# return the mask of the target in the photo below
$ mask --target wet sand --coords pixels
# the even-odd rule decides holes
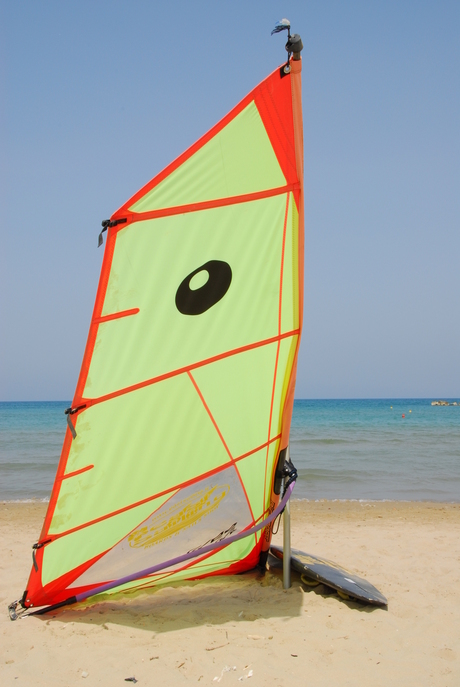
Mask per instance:
[[[134,593],[113,595],[47,615],[10,622],[6,604],[22,595],[31,565],[31,544],[37,540],[47,504],[0,504],[0,533],[3,553],[0,568],[1,637],[0,642],[0,685],[45,686],[100,685],[126,685],[125,678],[134,677],[142,685],[176,685],[192,683],[230,685],[250,680],[250,686],[352,686],[457,687],[460,683],[460,504],[381,502],[292,501],[292,546],[330,559],[372,582],[390,601],[386,610],[339,599],[322,587],[306,588],[294,573],[292,588],[284,592],[279,569],[261,576],[253,572],[233,577],[219,577]],[[274,542],[282,543],[282,526]]]

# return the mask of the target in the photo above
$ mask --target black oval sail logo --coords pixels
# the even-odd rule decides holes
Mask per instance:
[[[177,309],[184,315],[198,315],[203,313],[213,306],[224,297],[229,288],[232,278],[232,272],[229,264],[225,262],[217,260],[211,260],[201,266],[188,275],[181,283],[177,290],[175,300]],[[199,288],[193,288],[192,281],[200,283]],[[194,279],[195,275],[200,275],[201,279]]]

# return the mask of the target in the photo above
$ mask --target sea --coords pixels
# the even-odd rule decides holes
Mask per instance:
[[[382,500],[460,502],[460,404],[460,399],[444,399],[459,405],[431,406],[432,399],[367,399],[363,400],[295,400],[291,429],[290,454],[299,474],[293,498],[311,500]],[[49,402],[0,402],[0,501],[48,500],[56,471],[66,426],[65,408],[71,405],[69,401]]]

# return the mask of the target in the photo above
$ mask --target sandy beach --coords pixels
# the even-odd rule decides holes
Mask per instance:
[[[40,617],[30,617],[11,623],[7,613],[7,604],[22,594],[31,564],[31,545],[37,539],[47,504],[38,503],[0,503],[0,528],[3,554],[0,569],[1,634],[0,649],[0,681],[1,685],[68,686],[77,684],[126,685],[125,678],[135,678],[141,686],[197,683],[229,685],[250,680],[250,685],[372,686],[403,685],[407,687],[447,687],[460,685],[460,504],[381,502],[292,501],[292,546],[331,559],[372,582],[389,600],[388,609],[379,609],[340,599],[322,587],[307,589],[294,573],[292,589],[283,591],[280,571],[274,570],[263,577],[253,572],[235,577],[221,577],[134,593],[114,595]],[[282,527],[274,541],[282,543]]]

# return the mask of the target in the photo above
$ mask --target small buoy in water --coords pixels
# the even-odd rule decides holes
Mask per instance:
[[[402,418],[405,418],[405,414],[402,414]]]
[[[409,414],[410,413],[413,411],[409,410]]]
[[[393,409],[393,406],[389,407],[392,409]]]

